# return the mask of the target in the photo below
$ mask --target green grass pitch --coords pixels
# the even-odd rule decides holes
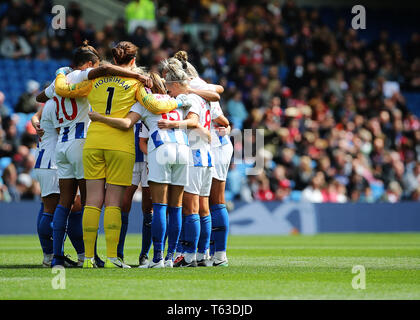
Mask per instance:
[[[55,275],[50,269],[41,268],[42,255],[37,236],[0,236],[0,299],[264,299],[420,299],[420,234],[324,234],[312,236],[230,236],[228,249],[229,267],[203,268],[156,269],[66,269],[66,290],[53,290],[51,281]],[[141,235],[129,234],[126,243],[126,262],[133,265],[137,264]],[[356,290],[352,288],[352,268],[356,265],[363,265],[366,271],[366,290]],[[102,234],[99,240],[100,255],[104,256],[105,241]],[[75,257],[75,252],[66,240],[66,251]]]

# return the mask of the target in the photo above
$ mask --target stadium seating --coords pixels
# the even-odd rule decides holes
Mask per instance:
[[[18,101],[21,94],[25,92],[27,80],[35,80],[39,82],[42,87],[54,78],[56,69],[60,68],[60,67],[69,65],[69,61],[65,60],[47,60],[49,61],[20,59],[21,60],[5,59],[0,59],[0,91],[4,92],[6,97],[5,103],[10,106],[13,112],[15,106]]]

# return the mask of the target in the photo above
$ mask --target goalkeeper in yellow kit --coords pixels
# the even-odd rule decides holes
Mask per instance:
[[[83,216],[83,235],[85,247],[85,259],[83,267],[88,268],[95,267],[94,254],[94,247],[102,205],[105,204],[104,225],[108,259],[105,263],[105,267],[114,268],[114,267],[131,268],[117,257],[117,248],[121,224],[121,205],[125,188],[131,184],[132,173],[135,160],[134,130],[123,130],[115,128],[100,122],[92,122],[89,127],[83,151],[83,162],[87,193],[86,204]],[[168,112],[180,106],[186,106],[189,102],[170,99],[157,101],[152,94],[148,94],[140,80],[114,76],[101,77],[74,85],[67,84],[64,75],[58,75],[55,84],[55,90],[60,96],[73,98],[80,96],[87,96],[92,109],[102,115],[117,118],[124,118],[129,112],[132,105],[138,101],[147,109],[156,114]],[[135,66],[135,59],[138,48],[130,42],[120,42],[112,50],[115,63],[119,66],[128,70]],[[95,69],[86,69],[85,80],[96,78]]]

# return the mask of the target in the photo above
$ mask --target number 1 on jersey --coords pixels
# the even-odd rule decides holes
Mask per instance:
[[[110,87],[108,87],[107,90],[108,94],[107,105],[105,114],[107,115],[111,114],[112,102],[113,97],[115,89],[116,88]]]

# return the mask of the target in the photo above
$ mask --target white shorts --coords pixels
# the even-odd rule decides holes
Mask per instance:
[[[84,179],[83,160],[83,147],[86,139],[77,139],[66,142],[57,144],[56,153],[56,160],[58,171],[58,175],[59,179],[68,179],[72,178],[79,179]]]
[[[188,185],[184,187],[184,191],[192,194],[196,194],[200,196],[207,197],[210,195],[211,186],[212,182],[212,167],[199,167],[189,166],[189,178]]]
[[[41,197],[45,197],[51,194],[60,194],[59,183],[58,177],[56,169],[44,169],[36,168],[38,169],[34,169],[34,178],[40,183],[41,193]]]
[[[147,170],[148,170],[147,166],[147,162],[135,162],[133,172],[132,181],[132,185],[138,186],[141,182],[141,187],[149,187],[148,182],[148,177]]]
[[[212,148],[213,160],[213,165],[212,174],[213,178],[222,181],[226,181],[227,176],[233,152],[233,147],[231,143],[229,143],[222,146]]]
[[[188,162],[190,150],[187,145],[181,145],[174,143],[165,143],[149,152],[147,161],[148,171],[148,181],[167,184],[185,186],[188,182]]]

